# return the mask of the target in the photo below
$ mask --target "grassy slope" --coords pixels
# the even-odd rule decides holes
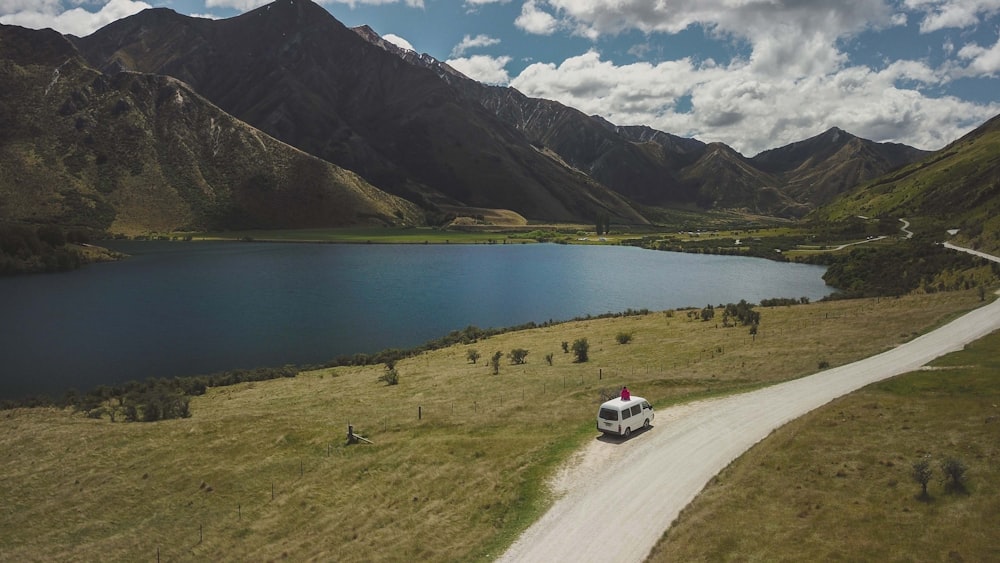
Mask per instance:
[[[594,437],[594,411],[602,391],[626,384],[661,407],[700,396],[746,389],[811,373],[822,360],[834,366],[889,348],[979,302],[975,291],[895,299],[832,302],[763,310],[761,332],[754,341],[744,328],[717,328],[717,324],[690,321],[684,313],[583,321],[499,336],[475,344],[436,351],[399,363],[400,385],[388,388],[376,381],[383,368],[340,368],[302,374],[298,378],[214,389],[192,401],[193,418],[149,424],[115,424],[53,409],[0,412],[0,491],[4,491],[0,521],[0,560],[132,560],[160,555],[167,560],[269,559],[462,561],[494,556],[546,507],[545,479],[575,448]],[[479,349],[484,359],[497,350],[529,349],[527,365],[502,364],[499,377],[465,359],[469,347]],[[575,365],[559,344],[586,337],[591,345],[591,362]],[[348,421],[375,445],[343,446]],[[632,344],[616,344],[617,333],[633,331]],[[552,367],[543,360],[546,353],[555,354]]]
[[[914,561],[995,561],[1000,559],[1000,486],[1000,378],[1000,333],[994,333],[961,351],[934,361],[935,370],[914,372],[869,387],[838,400],[782,428],[725,469],[682,514],[651,555],[649,561],[760,561],[779,560]],[[940,463],[951,456],[968,466],[966,491],[950,491],[942,484]],[[920,498],[920,486],[910,477],[913,462],[930,455],[934,474],[928,489],[930,500]]]
[[[988,252],[1000,250],[1000,140],[1000,116],[923,160],[900,169],[859,187],[817,212],[815,217],[831,220],[842,220],[857,215],[873,217],[885,215],[912,219],[915,232],[930,230],[943,239],[945,229],[960,228],[959,241]]]

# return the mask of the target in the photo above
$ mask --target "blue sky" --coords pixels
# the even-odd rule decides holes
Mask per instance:
[[[643,125],[707,142],[722,141],[748,156],[816,135],[835,126],[871,140],[899,142],[935,151],[1000,112],[1000,0],[841,0],[837,2],[799,0],[322,0],[318,2],[348,27],[366,24],[391,41],[432,56],[483,82],[513,86],[527,95],[553,99],[621,125]],[[183,14],[215,18],[231,17],[266,4],[266,0],[0,0],[0,22],[85,35],[112,21],[151,6],[171,8]]]

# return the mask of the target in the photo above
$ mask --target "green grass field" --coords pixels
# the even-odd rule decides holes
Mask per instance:
[[[750,389],[815,372],[821,363],[834,367],[890,348],[979,304],[978,292],[968,291],[891,299],[842,301],[763,309],[761,329],[754,339],[745,328],[689,319],[685,311],[658,312],[643,316],[585,320],[496,336],[471,344],[438,350],[398,362],[399,386],[380,384],[381,366],[324,369],[285,379],[218,388],[192,400],[192,418],[151,423],[113,423],[55,409],[21,409],[1,412],[0,455],[0,561],[100,560],[209,560],[468,561],[493,559],[552,502],[546,484],[559,465],[594,435],[594,415],[602,394],[626,385],[661,408],[696,398]],[[483,362],[494,352],[517,348],[529,349],[527,364],[515,366],[504,360],[497,376]],[[590,343],[590,362],[576,364],[560,345],[583,337]],[[348,424],[375,444],[344,445]],[[465,358],[472,347],[485,359],[474,365]],[[621,331],[634,334],[630,344],[617,344]],[[899,478],[899,490],[914,488]]]

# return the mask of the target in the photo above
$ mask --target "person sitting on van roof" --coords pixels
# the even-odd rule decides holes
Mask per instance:
[[[623,401],[627,401],[630,400],[630,392],[625,385],[624,387],[623,385],[620,396]]]

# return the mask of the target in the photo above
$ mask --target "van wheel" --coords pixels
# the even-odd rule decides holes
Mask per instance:
[[[643,428],[644,430],[648,430],[650,427],[650,423],[649,419],[645,419],[644,423],[643,424]]]
[[[631,434],[631,430],[630,428],[626,428],[623,435],[625,439],[628,439],[629,438]]]

